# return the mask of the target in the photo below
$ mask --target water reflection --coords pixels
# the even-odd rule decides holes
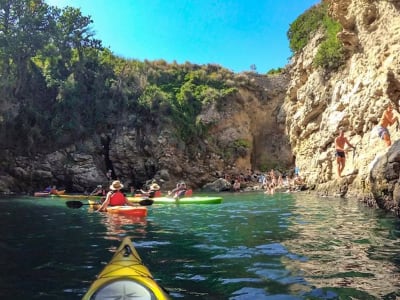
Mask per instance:
[[[320,199],[310,195],[302,195],[242,193],[224,195],[224,202],[219,205],[151,205],[147,218],[139,219],[120,215],[89,213],[86,208],[70,209],[63,202],[50,199],[17,199],[0,201],[0,264],[3,270],[0,274],[0,299],[10,299],[11,293],[14,299],[42,299],[49,295],[46,299],[80,299],[96,276],[110,259],[123,236],[130,236],[141,257],[158,282],[171,292],[171,297],[179,299],[241,299],[379,299],[392,300],[400,296],[399,278],[400,256],[400,221],[377,211],[361,207],[356,201],[326,198]]]
[[[400,243],[398,239],[387,239],[388,228],[381,225],[375,215],[361,214],[358,208],[346,200],[313,198],[298,195],[292,210],[294,214],[291,218],[291,224],[289,228],[297,233],[296,237],[283,243],[292,252],[308,258],[300,260],[282,256],[282,259],[289,270],[293,273],[302,275],[308,282],[310,286],[343,288],[360,292],[365,297],[369,295],[380,298],[400,291],[400,283],[399,266],[389,263],[398,253]],[[341,201],[340,205],[328,210],[321,211],[317,201]],[[378,213],[371,210],[371,214]]]
[[[139,236],[143,237],[146,233],[147,217],[142,217],[118,214],[102,213],[101,223],[105,226],[106,230],[104,235],[104,239],[109,240],[116,240],[120,241],[126,236],[133,230],[135,231],[135,237],[139,235]]]

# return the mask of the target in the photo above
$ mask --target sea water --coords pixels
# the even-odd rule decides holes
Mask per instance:
[[[159,284],[167,290],[173,299],[380,299],[400,299],[400,220],[388,213],[365,207],[353,199],[324,198],[302,193],[268,195],[260,192],[217,194],[225,199],[221,204],[154,204],[148,208],[148,217],[136,218],[93,212],[86,206],[76,209],[68,208],[61,198],[8,197],[0,199],[0,299],[80,299],[98,274],[110,259],[124,236],[130,236],[140,256]]]

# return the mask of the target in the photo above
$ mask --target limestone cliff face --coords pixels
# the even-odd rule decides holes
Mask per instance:
[[[330,1],[330,14],[342,24],[344,30],[337,36],[342,40],[348,58],[345,66],[335,73],[327,73],[312,66],[312,61],[315,55],[321,36],[317,34],[303,52],[295,56],[290,69],[291,79],[283,108],[287,115],[286,128],[297,164],[309,183],[317,183],[317,189],[324,191],[339,191],[345,185],[349,192],[355,194],[361,191],[371,191],[371,171],[375,160],[386,153],[387,149],[377,135],[375,128],[387,103],[392,102],[397,106],[400,95],[400,20],[399,3],[395,1],[338,0],[340,1]],[[341,126],[346,127],[346,135],[352,144],[356,146],[356,152],[349,152],[343,178],[338,178],[334,158],[334,140]],[[394,126],[390,130],[393,140],[400,139],[400,134]]]

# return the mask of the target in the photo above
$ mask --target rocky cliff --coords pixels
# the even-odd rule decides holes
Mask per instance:
[[[284,118],[279,114],[288,82],[288,74],[284,72],[275,76],[263,76],[252,73],[246,74],[233,74],[232,85],[236,88],[236,92],[218,102],[212,102],[204,106],[198,120],[210,128],[203,139],[193,139],[191,143],[185,143],[177,135],[177,129],[172,122],[161,122],[162,118],[149,121],[142,126],[133,126],[131,120],[136,117],[128,115],[120,121],[119,125],[88,139],[77,141],[74,145],[49,153],[36,154],[31,157],[17,156],[11,151],[6,152],[1,163],[3,171],[0,175],[0,191],[32,191],[51,184],[66,188],[69,192],[89,191],[100,183],[107,184],[106,170],[111,169],[114,177],[123,181],[126,186],[141,187],[148,180],[156,179],[163,189],[171,189],[180,180],[185,180],[191,188],[197,189],[225,175],[238,175],[256,167],[288,169],[293,165],[293,155],[290,149],[288,138],[284,133]]]
[[[397,108],[400,97],[400,1],[341,0],[343,1],[329,1],[330,15],[341,23],[343,29],[338,36],[345,48],[347,60],[345,65],[336,72],[328,72],[313,67],[312,63],[321,38],[321,34],[316,34],[303,52],[296,55],[290,69],[291,78],[283,109],[286,114],[286,129],[297,164],[309,184],[316,184],[318,190],[324,192],[366,197],[372,193],[380,206],[379,198],[384,194],[386,198],[393,199],[393,191],[398,189],[396,181],[398,177],[398,161],[395,149],[397,144],[388,149],[378,137],[375,128],[387,104],[391,101]],[[338,133],[339,127],[344,127],[348,138],[357,149],[353,152],[347,154],[347,165],[341,179],[337,176],[334,152],[334,140]],[[393,140],[398,140],[400,136],[394,125],[390,130]],[[379,176],[376,173],[376,165],[380,166]],[[391,206],[399,206],[397,202]]]
[[[345,196],[357,196],[370,204],[398,212],[400,198],[398,182],[400,166],[399,144],[395,141],[390,149],[377,137],[376,126],[388,102],[398,105],[400,94],[400,1],[340,0],[328,2],[330,15],[342,25],[343,29],[337,36],[344,45],[346,61],[338,70],[332,71],[315,67],[313,61],[323,37],[323,32],[317,32],[305,48],[293,56],[292,61],[280,75],[265,76],[252,73],[232,74],[232,85],[238,91],[218,102],[212,102],[204,106],[197,120],[208,126],[207,137],[188,144],[177,138],[175,124],[153,120],[139,127],[131,125],[133,116],[126,116],[118,125],[90,138],[51,153],[36,153],[29,157],[15,155],[11,149],[2,154],[0,181],[0,191],[25,191],[39,188],[49,184],[61,185],[72,191],[83,191],[107,181],[106,172],[111,167],[114,178],[119,178],[127,185],[141,186],[146,180],[154,178],[161,183],[163,190],[174,186],[177,180],[186,180],[192,188],[198,188],[224,175],[245,173],[249,169],[255,170],[277,168],[283,170],[297,166],[309,186],[321,193]],[[334,141],[340,127],[344,127],[348,138],[357,149],[347,153],[347,164],[342,177],[337,176],[334,152]],[[393,126],[390,130],[393,141],[400,140],[400,133]]]

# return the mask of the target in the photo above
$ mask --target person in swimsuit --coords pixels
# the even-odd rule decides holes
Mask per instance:
[[[391,138],[389,132],[387,128],[389,125],[393,125],[396,122],[398,122],[398,116],[394,117],[393,114],[393,106],[390,102],[388,106],[382,116],[379,123],[378,128],[378,134],[380,138],[384,140],[387,146],[387,147],[391,146]]]
[[[336,149],[335,153],[337,164],[337,166],[338,176],[341,177],[341,174],[345,167],[346,159],[345,151],[344,148],[345,144],[349,145],[350,147],[355,148],[348,140],[344,135],[344,129],[340,127],[339,135],[335,140],[335,149]]]

